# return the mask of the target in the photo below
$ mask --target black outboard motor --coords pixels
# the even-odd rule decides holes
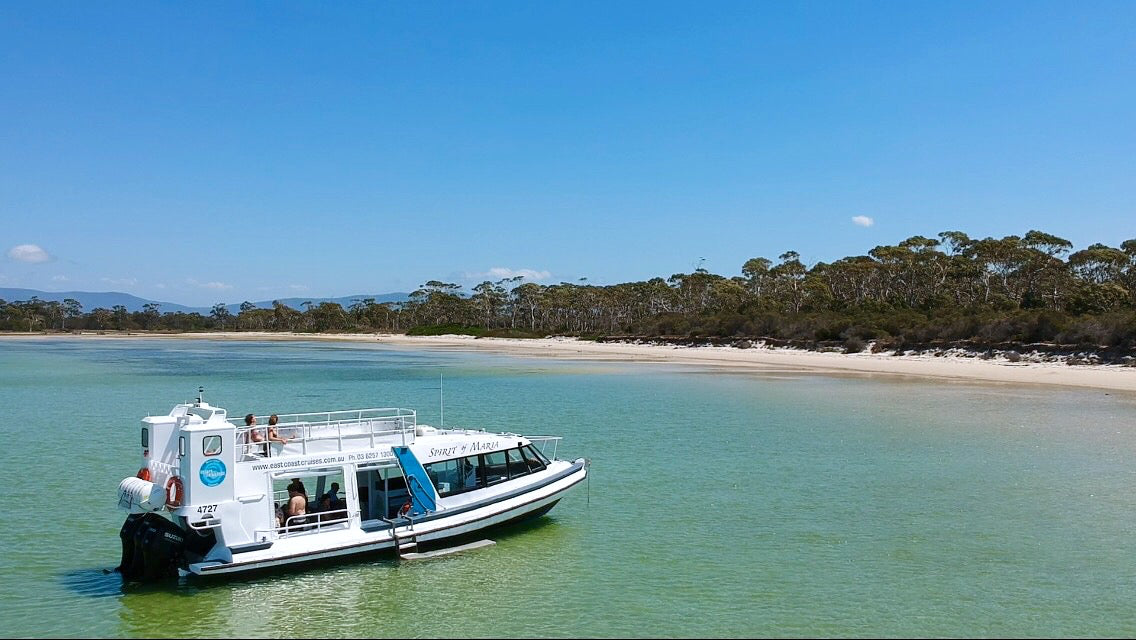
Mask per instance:
[[[141,538],[143,558],[143,580],[158,580],[178,575],[177,568],[182,564],[185,541],[184,531],[180,527],[166,519],[159,517],[151,522],[146,528]]]
[[[122,550],[120,565],[115,569],[127,579],[135,579],[140,573],[141,567],[134,562],[135,550],[135,543],[134,538],[137,531],[143,522],[145,514],[130,514],[126,519],[120,530]]]
[[[179,526],[166,518],[155,513],[129,515],[120,532],[123,546],[122,561],[118,569],[125,579],[151,581],[178,576],[177,569],[184,564],[185,533]]]

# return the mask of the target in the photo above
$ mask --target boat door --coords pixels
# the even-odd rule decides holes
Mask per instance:
[[[437,510],[438,494],[427,472],[421,463],[409,448],[404,446],[395,446],[391,448],[406,478],[406,483],[412,503],[411,513],[418,515]]]

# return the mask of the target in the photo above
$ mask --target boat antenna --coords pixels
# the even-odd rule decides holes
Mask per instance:
[[[444,398],[442,384],[442,374],[440,371],[439,376],[439,389],[440,411],[440,428],[444,428]]]

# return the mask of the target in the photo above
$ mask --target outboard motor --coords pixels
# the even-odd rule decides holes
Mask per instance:
[[[185,541],[184,531],[175,524],[164,518],[158,518],[145,528],[141,538],[143,562],[142,577],[146,580],[158,580],[170,577],[177,577],[178,566],[182,564]]]
[[[146,514],[131,514],[126,519],[120,530],[120,535],[122,550],[120,564],[115,570],[122,574],[125,579],[135,579],[140,573],[140,565],[135,563],[135,535],[143,522]]]
[[[151,581],[178,576],[177,570],[184,562],[185,533],[179,526],[162,516],[152,512],[143,514],[130,514],[119,533],[122,543],[122,561],[117,569],[125,579]]]

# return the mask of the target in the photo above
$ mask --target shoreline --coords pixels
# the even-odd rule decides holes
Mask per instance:
[[[683,365],[771,373],[907,376],[941,381],[1059,386],[1136,393],[1136,367],[1093,364],[1072,365],[1056,362],[1011,362],[1004,358],[982,359],[973,354],[921,355],[893,355],[889,353],[841,353],[758,346],[747,349],[723,346],[689,346],[596,342],[563,337],[534,339],[492,338],[453,335],[433,336],[407,336],[403,334],[306,334],[271,332],[116,333],[80,332],[57,334],[0,333],[0,339],[75,340],[194,339],[221,341],[330,341],[363,343],[397,347],[488,352],[523,357]]]

